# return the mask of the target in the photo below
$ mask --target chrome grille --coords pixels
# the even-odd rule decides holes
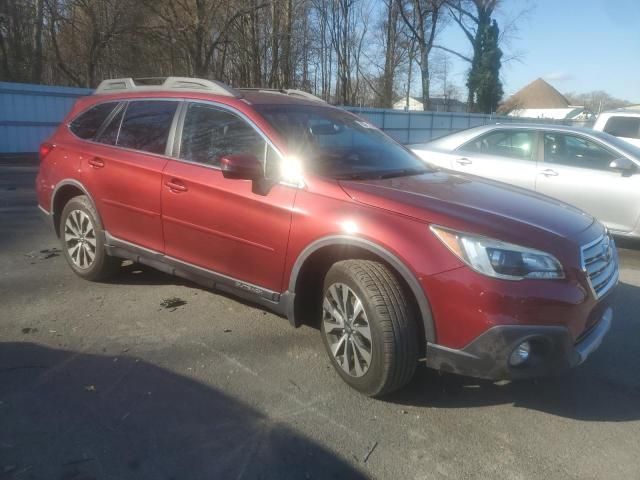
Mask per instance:
[[[606,234],[596,240],[582,247],[582,267],[587,277],[595,298],[600,298],[610,290],[617,283],[618,277],[618,266],[617,255],[614,242],[609,234]]]

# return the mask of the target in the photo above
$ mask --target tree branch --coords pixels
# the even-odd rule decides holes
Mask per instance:
[[[434,43],[433,48],[434,48],[442,50],[446,52],[454,55],[463,60],[467,62],[472,63],[472,59],[456,51],[440,45]]]

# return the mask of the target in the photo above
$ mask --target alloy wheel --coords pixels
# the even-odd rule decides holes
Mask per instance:
[[[365,311],[362,302],[351,288],[342,283],[334,283],[327,290],[323,300],[323,331],[333,356],[340,367],[348,374],[355,377],[362,377],[368,371],[372,358],[372,345],[370,325]]]
[[[97,245],[94,227],[90,217],[82,210],[77,209],[70,211],[65,222],[64,235],[65,243],[69,256],[76,267],[83,269],[89,268],[93,263],[95,258]]]

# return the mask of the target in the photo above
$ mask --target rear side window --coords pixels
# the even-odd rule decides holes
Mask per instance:
[[[222,156],[233,154],[253,154],[259,159],[264,159],[266,142],[247,122],[232,113],[210,106],[198,104],[190,104],[185,118],[181,141],[180,158],[191,161],[215,166],[219,166]]]
[[[479,137],[471,141],[459,148],[460,152],[478,153],[527,160],[531,160],[535,137],[534,132],[518,130],[511,131],[507,130],[501,130],[489,133]]]
[[[70,130],[77,136],[82,139],[90,140],[93,139],[106,119],[118,104],[117,102],[109,102],[94,106],[77,117],[70,123]]]
[[[164,154],[171,125],[178,105],[177,101],[132,101],[127,106],[117,138],[116,145],[157,154]]]
[[[116,145],[120,128],[124,114],[125,110],[124,105],[118,112],[113,115],[111,119],[108,123],[103,129],[96,140],[98,142],[110,145]]]
[[[640,139],[640,117],[613,116],[609,118],[604,127],[604,132],[608,133],[617,137]]]

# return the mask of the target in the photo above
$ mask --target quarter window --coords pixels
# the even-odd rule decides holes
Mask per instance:
[[[70,130],[77,136],[82,139],[89,140],[93,139],[106,119],[118,104],[117,102],[110,102],[97,105],[91,108],[77,117],[70,124]]]
[[[546,133],[544,137],[544,142],[545,162],[570,166],[603,170],[607,170],[611,161],[618,157],[608,150],[594,142],[578,136],[556,133]]]
[[[212,106],[200,104],[190,104],[185,117],[181,141],[180,158],[190,161],[219,167],[221,159],[224,155],[237,154],[252,154],[262,161],[265,156],[266,142],[246,121],[231,113]]]
[[[604,129],[605,132],[618,137],[640,139],[640,117],[635,117],[615,116],[609,118],[606,123]]]
[[[127,106],[117,139],[116,145],[157,154],[164,154],[169,133],[178,102],[172,101],[132,101]]]
[[[124,114],[125,108],[120,108],[118,112],[114,115],[99,135],[97,139],[98,142],[110,145],[116,145],[118,139],[118,135]]]
[[[533,132],[525,131],[520,131],[500,130],[495,132],[489,133],[475,139],[460,147],[460,152],[477,153],[514,158],[524,160],[531,160],[535,136]]]

